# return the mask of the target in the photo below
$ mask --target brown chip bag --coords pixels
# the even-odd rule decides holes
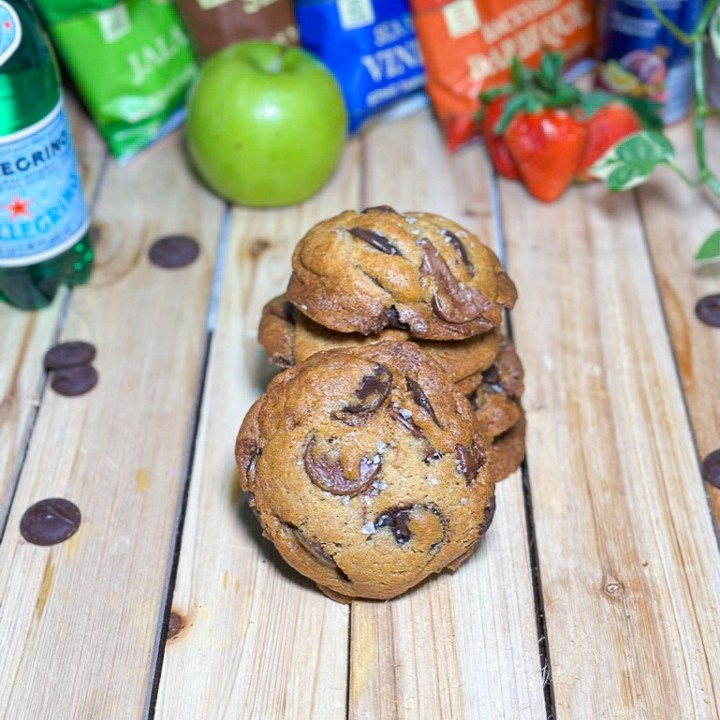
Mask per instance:
[[[197,52],[205,58],[226,46],[241,40],[267,40],[289,44],[297,44],[298,37],[293,8],[291,0],[175,0]]]
[[[538,65],[543,49],[559,51],[568,61],[590,56],[593,38],[593,0],[410,0],[414,24],[425,64],[427,79],[427,91],[446,138],[448,149],[452,151],[481,133],[477,118],[480,93],[509,80],[512,57],[517,56],[525,65]]]

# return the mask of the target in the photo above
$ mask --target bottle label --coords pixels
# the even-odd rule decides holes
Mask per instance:
[[[22,28],[17,14],[13,8],[4,0],[0,0],[0,67],[4,64],[15,51],[19,45],[22,37]]]
[[[88,228],[88,219],[80,177],[65,111],[61,99],[54,109],[42,120],[18,132],[0,138],[0,267],[10,267],[34,264],[58,255],[80,239]]]

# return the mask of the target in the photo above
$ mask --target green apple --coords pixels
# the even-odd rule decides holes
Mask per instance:
[[[303,49],[268,42],[244,41],[227,47],[209,58],[202,67],[189,95],[186,129],[190,157],[199,174],[215,192],[235,203],[257,207],[280,206],[300,202],[313,194],[328,180],[339,161],[347,131],[347,116],[341,92],[333,75],[324,65]]]

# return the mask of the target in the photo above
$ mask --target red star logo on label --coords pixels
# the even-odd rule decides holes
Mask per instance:
[[[13,220],[14,220],[23,215],[28,218],[32,217],[29,211],[30,200],[23,200],[16,196],[14,196],[11,202],[3,207],[7,210]]]

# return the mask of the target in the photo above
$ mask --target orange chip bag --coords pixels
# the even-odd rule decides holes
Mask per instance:
[[[512,57],[516,56],[526,65],[537,66],[543,49],[559,51],[567,61],[590,56],[593,39],[593,0],[410,0],[413,19],[427,73],[427,91],[446,138],[448,149],[452,151],[481,134],[477,116],[480,109],[479,93],[509,81]]]

